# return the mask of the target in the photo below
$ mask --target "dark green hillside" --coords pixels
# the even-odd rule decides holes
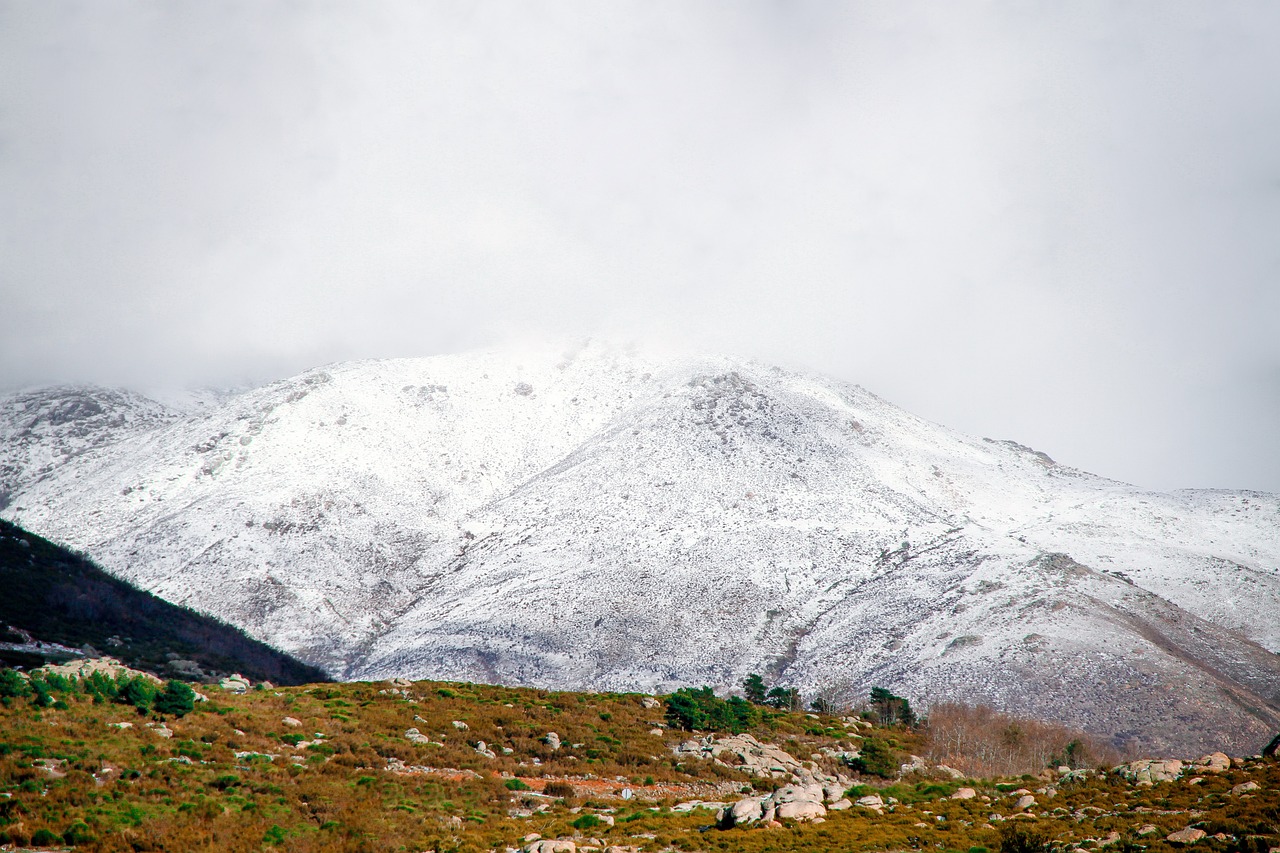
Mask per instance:
[[[325,673],[251,638],[244,633],[213,618],[167,602],[110,575],[90,561],[8,522],[0,519],[0,623],[24,631],[40,641],[78,648],[88,645],[135,668],[152,671],[162,675],[194,678],[239,672],[251,678],[285,684],[327,681]],[[27,652],[0,651],[0,658],[21,666],[40,662]],[[22,637],[15,631],[0,634],[0,642],[21,643]]]

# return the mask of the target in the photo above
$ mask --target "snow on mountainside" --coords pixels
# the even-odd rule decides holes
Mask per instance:
[[[856,386],[734,359],[663,357],[590,344],[571,352],[500,352],[336,365],[254,390],[182,416],[132,399],[133,419],[95,434],[87,423],[73,454],[58,451],[60,436],[8,446],[28,408],[3,400],[4,464],[17,464],[6,514],[33,530],[88,551],[105,566],[168,599],[208,611],[343,677],[412,676],[600,689],[668,689],[685,683],[731,685],[756,670],[808,691],[859,692],[876,683],[922,701],[959,698],[1026,710],[1157,749],[1226,742],[1254,749],[1280,720],[1280,497],[1245,492],[1154,493],[1073,470],[1021,445],[967,437],[909,415]]]

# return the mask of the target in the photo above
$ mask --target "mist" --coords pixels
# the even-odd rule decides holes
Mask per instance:
[[[854,381],[914,413],[976,435],[1016,439],[1075,467],[1149,487],[1280,488],[1280,6],[1273,3],[733,2],[586,3],[2,2],[0,33],[0,387],[79,381],[138,387],[245,384],[341,359],[433,355],[539,336],[652,341],[758,358]]]

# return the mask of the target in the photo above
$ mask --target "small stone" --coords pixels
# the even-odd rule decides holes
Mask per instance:
[[[465,722],[454,720],[451,724],[457,729],[463,731],[469,730],[469,726]]]
[[[282,719],[282,724],[292,727],[301,727],[303,722],[293,717],[287,716]]]
[[[1140,836],[1145,836],[1157,833],[1160,829],[1156,826],[1151,824],[1145,824],[1138,829],[1136,834]]]

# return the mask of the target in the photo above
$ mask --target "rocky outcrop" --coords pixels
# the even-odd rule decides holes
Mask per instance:
[[[248,679],[238,673],[222,678],[219,685],[222,689],[231,692],[241,694],[245,693],[250,689],[251,685]]]
[[[841,774],[832,775],[823,771],[815,761],[801,761],[775,745],[760,742],[750,734],[740,734],[729,737],[706,736],[700,740],[687,740],[674,747],[673,751],[676,756],[711,760],[723,766],[733,768],[761,778],[784,780],[789,779],[797,784],[829,789],[834,795],[828,797],[829,802],[839,799],[852,783],[852,779]]]
[[[161,679],[149,673],[131,668],[113,657],[93,657],[69,661],[62,664],[48,664],[35,671],[71,678],[85,679],[96,672],[114,678],[126,677],[131,678],[142,677],[156,684],[163,683]]]
[[[1205,756],[1191,763],[1190,768],[1191,772],[1217,774],[1230,770],[1232,764],[1231,760],[1225,753],[1216,752]]]
[[[1113,771],[1132,783],[1142,785],[1149,785],[1177,779],[1184,767],[1183,762],[1175,759],[1155,759],[1136,761],[1114,767]]]
[[[825,817],[828,810],[843,810],[851,807],[850,801],[843,797],[843,789],[817,784],[794,784],[785,786],[766,796],[745,798],[721,810],[718,816],[719,825],[726,828],[757,823],[766,824],[774,820],[807,821]]]

